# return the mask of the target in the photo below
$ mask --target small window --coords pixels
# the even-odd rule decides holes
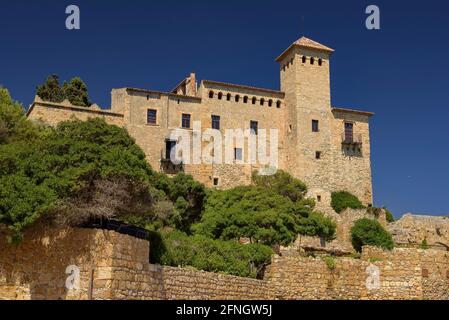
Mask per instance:
[[[281,101],[278,100],[276,104],[277,109],[278,108],[281,108]]]
[[[260,101],[260,105],[263,106],[264,106],[265,100],[262,98]]]
[[[220,116],[212,115],[212,129],[220,130]]]
[[[320,151],[316,151],[315,156],[316,159],[321,159],[321,155],[322,155]]]
[[[273,101],[271,98],[268,102],[268,106],[271,107],[272,107],[273,103]]]
[[[148,94],[146,97],[146,100],[149,100],[150,96]]]
[[[148,109],[147,112],[147,124],[156,125],[157,121],[157,110],[152,109]]]
[[[241,96],[237,95],[235,97],[235,102],[239,102],[240,101],[240,97]]]
[[[256,136],[258,133],[258,122],[256,121],[250,121],[250,130],[251,134],[255,134]]]
[[[234,158],[235,160],[239,160],[239,161],[243,160],[243,153],[242,148],[235,148],[234,151]]]
[[[219,184],[219,178],[214,178],[213,180],[213,184],[214,186],[218,186]]]
[[[313,65],[314,65],[315,60],[312,56],[310,59],[310,64]]]
[[[255,98],[257,97],[253,97],[252,99],[252,103],[253,105],[256,104],[257,99]]]
[[[307,60],[306,56],[303,56],[302,59],[302,63],[306,63],[306,58]]]
[[[248,97],[246,96],[244,96],[243,101],[244,103],[248,103]]]
[[[218,99],[221,100],[222,100],[223,95],[224,94],[220,92],[219,94],[218,92]]]
[[[229,92],[226,97],[227,97],[227,101],[230,101],[231,99],[231,95]]]
[[[292,132],[292,126],[290,123],[288,132]]]
[[[312,120],[312,132],[319,132],[319,121],[317,120]]]
[[[345,142],[352,143],[354,139],[353,134],[353,123],[345,122],[344,126],[345,132]]]
[[[321,202],[322,198],[321,199],[321,195],[317,195],[317,202]]]
[[[190,125],[191,115],[189,114],[182,114],[182,128],[190,129],[188,128],[192,127]]]
[[[321,66],[322,66],[323,61],[320,57],[320,59],[318,59],[318,65]]]
[[[209,98],[211,98],[211,100],[214,96],[214,91],[210,91],[209,94]]]

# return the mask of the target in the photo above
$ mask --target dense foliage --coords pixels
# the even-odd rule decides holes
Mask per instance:
[[[351,230],[351,234],[352,244],[354,248],[359,252],[361,252],[363,246],[368,245],[380,247],[386,249],[392,249],[394,245],[391,235],[387,232],[377,220],[372,220],[367,218],[363,218],[356,221],[354,225]]]
[[[179,231],[163,232],[154,235],[151,242],[151,262],[165,265],[176,266],[192,266],[198,269],[213,272],[224,272],[235,275],[256,278],[271,261],[272,250],[267,246],[259,244],[241,244],[235,241],[226,241],[214,240],[202,235],[189,236]]]
[[[91,103],[89,99],[88,90],[86,85],[79,77],[75,77],[68,82],[70,83],[64,82],[62,86],[60,85],[58,75],[50,75],[47,79],[45,83],[37,87],[37,91],[36,94],[42,99],[46,101],[54,102],[58,103],[64,101],[62,100],[68,99],[73,105],[87,107],[91,106]]]
[[[331,195],[331,205],[335,212],[340,213],[345,209],[348,208],[357,209],[361,209],[365,208],[364,206],[356,196],[348,192],[344,191],[339,191],[341,192],[333,192]]]
[[[394,222],[394,220],[395,222],[394,217],[390,210],[385,207],[383,208],[385,211],[386,217],[386,221],[390,223]]]

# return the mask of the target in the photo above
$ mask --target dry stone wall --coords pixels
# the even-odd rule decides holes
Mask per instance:
[[[151,300],[178,299],[204,300],[209,299],[265,299],[269,300],[276,299],[449,299],[449,252],[440,250],[423,250],[411,248],[401,248],[388,251],[365,247],[361,259],[347,258],[333,258],[335,265],[332,269],[322,257],[307,257],[294,252],[284,252],[282,256],[275,255],[263,281],[259,280],[181,268],[152,265],[148,263],[149,242],[111,231],[88,229],[52,229],[35,227],[27,232],[20,245],[14,246],[6,243],[3,233],[0,244],[0,299],[147,299]],[[68,290],[65,285],[67,277],[66,267],[75,264],[80,270],[80,287],[75,290]],[[370,265],[379,268],[379,288],[368,289],[366,282],[369,275],[366,270]]]

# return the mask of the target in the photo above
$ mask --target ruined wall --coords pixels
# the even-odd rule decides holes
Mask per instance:
[[[436,249],[449,250],[449,217],[424,216],[408,214],[405,214],[402,218],[388,225],[388,229],[391,233],[395,242],[400,246],[411,247],[419,247],[425,238],[429,247]]]

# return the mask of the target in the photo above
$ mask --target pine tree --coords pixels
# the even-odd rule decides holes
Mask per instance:
[[[91,105],[86,84],[78,77],[74,77],[68,84],[65,81],[63,85],[63,90],[66,98],[74,105],[86,107],[90,107]]]
[[[50,75],[47,79],[45,83],[42,85],[37,87],[37,94],[42,100],[47,101],[59,103],[63,101],[65,97],[62,89],[59,83],[59,77],[56,75]]]

